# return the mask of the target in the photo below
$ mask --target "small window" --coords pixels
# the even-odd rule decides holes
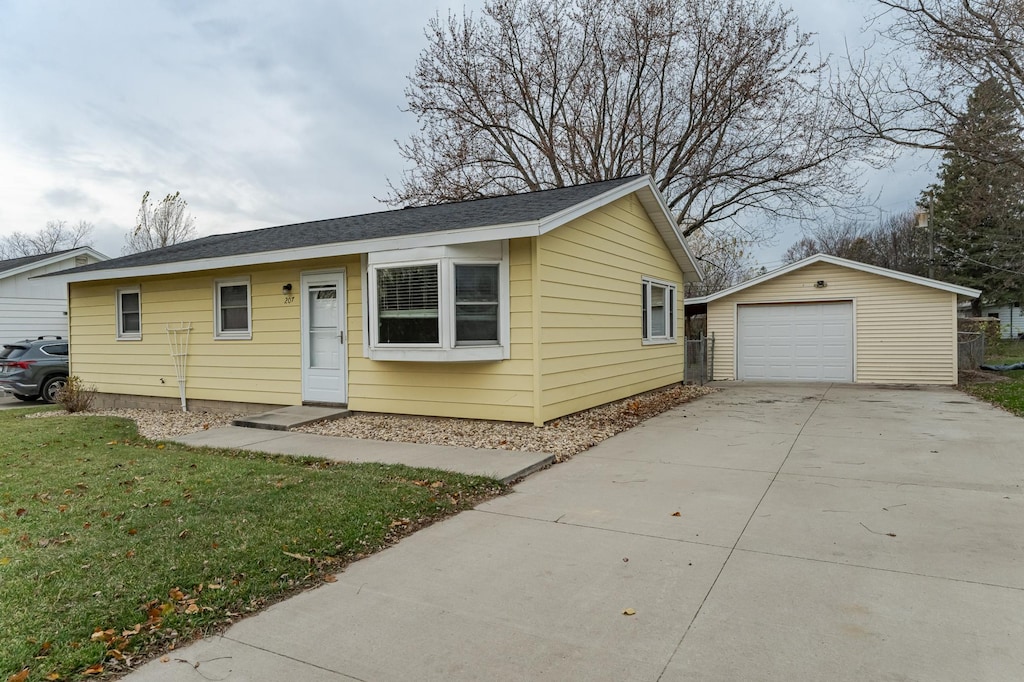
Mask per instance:
[[[439,287],[438,264],[428,264],[396,267],[381,267],[376,270],[377,286],[378,344],[440,344]]]
[[[117,290],[117,339],[141,339],[141,300],[139,288],[125,288]]]
[[[496,263],[484,265],[455,265],[455,345],[498,345],[499,315],[499,267]]]
[[[655,343],[673,342],[675,340],[676,288],[674,284],[648,279],[642,279],[642,338],[644,342]]]
[[[216,282],[216,296],[215,307],[216,321],[215,338],[222,339],[251,339],[251,320],[250,287],[248,278],[239,280],[225,280]]]
[[[42,346],[41,348],[42,352],[48,355],[66,357],[69,353],[68,344],[64,343],[62,344],[57,344]]]

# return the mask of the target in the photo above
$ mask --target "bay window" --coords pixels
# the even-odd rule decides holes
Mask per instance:
[[[487,243],[370,253],[367,257],[367,333],[364,339],[366,356],[378,360],[434,361],[491,361],[509,358],[509,307],[507,242]]]

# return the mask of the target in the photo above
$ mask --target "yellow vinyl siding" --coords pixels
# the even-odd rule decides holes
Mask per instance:
[[[540,386],[543,397],[538,421],[543,421],[683,380],[682,315],[682,273],[636,196],[628,196],[575,220],[537,239],[540,336]],[[641,278],[647,276],[676,283],[676,343],[642,345]]]
[[[736,306],[750,303],[780,303],[854,301],[854,380],[859,383],[894,383],[955,384],[957,379],[956,336],[956,296],[952,293],[828,263],[815,263],[707,304],[707,329],[715,334],[714,379],[735,379]],[[827,281],[827,287],[821,290],[813,286],[817,280]]]
[[[349,386],[349,405],[352,410],[391,413],[532,422],[534,418],[531,253],[530,239],[516,239],[509,242],[510,304],[510,359],[496,362],[402,362],[374,361],[363,357],[361,347],[350,343]],[[357,295],[350,294],[350,330],[357,324],[361,334],[361,312],[357,309],[353,317],[352,301],[360,301]]]
[[[301,403],[300,301],[297,297],[301,271],[346,267],[358,287],[359,263],[357,257],[227,269],[185,275],[149,277],[93,283],[73,283],[70,290],[71,370],[87,384],[95,385],[99,392],[177,398],[179,394],[174,367],[170,355],[166,327],[191,323],[186,376],[187,398],[194,399],[290,405]],[[248,276],[251,300],[251,339],[214,340],[214,281]],[[116,288],[136,285],[140,286],[142,340],[116,340]],[[295,296],[286,303],[281,286],[291,282]],[[350,326],[353,295],[356,300],[355,315],[359,314],[359,291],[349,292]]]

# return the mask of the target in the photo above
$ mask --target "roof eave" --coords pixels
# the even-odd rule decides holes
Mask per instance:
[[[63,277],[71,283],[145,277],[286,262],[353,255],[393,249],[416,248],[508,239],[539,235],[538,224],[534,221],[496,226],[478,227],[375,239],[340,242],[295,248],[184,261],[176,261],[160,264],[97,270],[69,274],[53,273],[53,277]]]
[[[978,290],[884,268],[825,254],[820,253],[795,262],[718,292],[692,300],[696,302],[708,303],[737,293],[743,290],[816,263],[823,262],[849,268],[956,294],[959,297],[970,299],[979,298],[982,292]]]
[[[108,260],[107,256],[97,251],[91,247],[80,247],[72,250],[64,251],[49,258],[43,258],[21,266],[6,271],[0,272],[0,279],[4,279],[19,275],[70,258],[74,258],[80,255],[90,255],[96,258],[100,261]]]

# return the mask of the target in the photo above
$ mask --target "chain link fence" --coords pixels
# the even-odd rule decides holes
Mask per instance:
[[[984,362],[985,346],[985,335],[981,332],[968,332],[960,331],[958,334],[958,362],[960,370],[971,370],[978,369],[980,365]]]
[[[707,382],[713,380],[714,334],[710,338],[702,334],[697,339],[685,339],[685,360],[684,379],[685,383],[702,385]]]

